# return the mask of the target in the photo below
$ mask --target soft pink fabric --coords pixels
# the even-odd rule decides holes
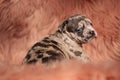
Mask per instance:
[[[28,75],[31,80],[39,79],[41,80],[45,80],[50,79],[45,77],[46,75],[49,76],[51,80],[58,79],[56,80],[62,79],[59,78],[61,75],[63,80],[70,80],[68,75],[67,74],[68,78],[63,76],[63,72],[64,73],[66,77],[66,73],[70,71],[70,74],[72,74],[71,78],[74,78],[71,80],[90,80],[88,79],[90,76],[90,79],[95,80],[97,76],[101,78],[96,80],[100,80],[104,80],[101,76],[103,77],[109,75],[109,71],[111,72],[110,75],[114,77],[112,77],[105,79],[105,80],[113,80],[118,77],[117,71],[119,71],[119,68],[113,65],[111,69],[108,65],[108,69],[97,66],[87,65],[77,64],[77,62],[72,63],[72,62],[68,63],[70,64],[69,69],[64,66],[62,66],[66,68],[62,71],[59,71],[60,66],[50,72],[50,76],[45,72],[47,71],[42,68],[37,68],[39,67],[32,69],[31,67],[25,66],[24,68],[20,66],[14,66],[21,64],[22,61],[27,52],[34,43],[40,40],[47,35],[52,33],[56,30],[58,25],[68,17],[74,14],[81,14],[86,16],[92,20],[94,26],[98,33],[98,38],[85,45],[84,46],[84,50],[90,57],[95,63],[100,63],[103,67],[107,66],[101,62],[107,61],[111,63],[119,62],[120,60],[120,7],[120,0],[0,0],[0,68],[0,80],[3,80],[2,77],[8,77],[8,75],[11,80],[15,80],[20,78],[26,80],[28,79]],[[77,66],[84,66],[87,68],[83,68],[79,67],[75,68],[71,67],[75,64]],[[86,73],[80,75],[79,76],[81,70]],[[92,75],[96,77],[93,79],[91,78],[91,74]],[[89,76],[87,73],[90,71]],[[43,69],[43,72],[39,71]],[[54,75],[58,75],[56,76],[54,78]],[[97,65],[98,64],[93,64],[93,65]],[[104,75],[104,71],[106,72]],[[15,77],[12,76],[14,75]]]

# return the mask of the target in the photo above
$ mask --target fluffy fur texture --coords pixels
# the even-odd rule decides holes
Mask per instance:
[[[50,70],[49,74],[45,71],[49,71],[49,70],[44,70],[44,67],[38,68],[40,67],[31,68],[21,66],[14,66],[21,64],[22,61],[24,57],[29,49],[33,44],[47,35],[54,32],[57,28],[58,25],[65,19],[69,16],[75,14],[79,14],[85,15],[92,20],[94,26],[98,33],[98,37],[97,39],[92,41],[91,43],[84,45],[84,49],[85,51],[90,57],[95,62],[101,62],[105,61],[113,63],[118,62],[120,61],[120,8],[119,10],[120,4],[120,0],[68,0],[70,1],[64,0],[0,0],[0,64],[1,62],[0,68],[0,80],[5,80],[2,78],[8,78],[12,80],[14,79],[16,80],[21,78],[22,79],[28,79],[34,80],[41,79],[45,80],[49,79],[50,80],[59,79],[61,80],[60,77],[64,80],[71,80],[69,79],[80,80],[80,79],[84,80],[100,78],[96,80],[117,80],[119,76],[120,77],[118,72],[119,68],[112,64],[112,67],[108,66],[107,68],[103,68],[108,64],[101,64],[102,68],[98,66],[92,66],[96,64],[88,65],[77,64],[77,62],[71,63],[73,62],[69,62],[69,68],[68,68],[63,65],[58,66],[54,69],[50,69]],[[73,69],[74,64],[78,67]],[[111,77],[107,78],[103,78],[108,75]],[[61,71],[61,66],[65,67]],[[69,72],[68,76],[65,74]],[[84,68],[80,67],[82,66],[86,67]],[[46,76],[47,74],[48,78]],[[12,77],[15,76],[17,77]]]
[[[0,80],[120,80],[120,73],[119,75],[120,70],[120,68],[119,70],[120,65],[116,64],[109,64],[104,63],[104,66],[102,62],[102,64],[83,64],[79,62],[75,61],[71,61],[69,62],[64,62],[60,64],[52,65],[54,66],[48,67],[47,68],[43,65],[37,65],[21,66],[5,65],[1,65],[2,70],[0,72]],[[8,67],[4,67],[3,69],[3,66],[10,66]],[[67,64],[67,68],[66,66]],[[74,68],[73,66],[74,64]]]

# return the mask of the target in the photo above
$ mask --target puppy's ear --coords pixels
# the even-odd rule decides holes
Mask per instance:
[[[58,27],[61,32],[64,32],[66,29],[67,24],[68,26],[68,20],[66,20],[60,25],[58,26],[60,27]]]
[[[70,21],[67,26],[66,29],[68,32],[74,32],[76,27],[76,24],[71,21]]]

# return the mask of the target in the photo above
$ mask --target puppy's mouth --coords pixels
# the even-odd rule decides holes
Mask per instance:
[[[96,35],[88,37],[87,37],[83,39],[83,43],[86,43],[98,37],[94,36]]]

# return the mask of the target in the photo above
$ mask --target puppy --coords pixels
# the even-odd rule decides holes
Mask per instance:
[[[83,52],[82,48],[82,44],[84,44],[95,38],[97,35],[97,33],[93,27],[92,22],[87,17],[79,15],[79,14],[72,16],[67,19],[59,26],[57,31],[53,34],[52,34],[47,37],[46,37],[42,40],[38,42],[31,48],[26,56],[23,61],[23,64],[31,64],[39,62],[40,63],[50,63],[56,61],[60,61],[66,59],[66,60],[73,59],[79,59],[83,61],[83,62],[90,61],[87,55]]]

